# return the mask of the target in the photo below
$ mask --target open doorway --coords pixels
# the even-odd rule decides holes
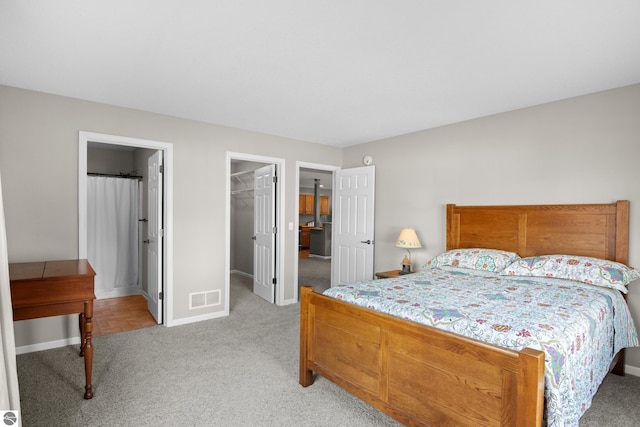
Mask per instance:
[[[136,179],[139,183],[139,195],[134,215],[136,224],[131,226],[134,241],[130,244],[135,247],[137,261],[128,267],[136,272],[127,279],[125,287],[96,291],[98,299],[102,296],[103,302],[99,300],[95,303],[102,304],[109,300],[109,307],[115,318],[110,323],[126,324],[125,319],[117,319],[118,313],[127,312],[123,307],[135,307],[138,314],[151,313],[153,324],[165,323],[168,327],[172,320],[171,299],[172,283],[171,279],[172,259],[171,245],[172,233],[172,204],[171,200],[172,180],[171,168],[172,162],[172,145],[167,143],[86,132],[79,132],[79,257],[88,259],[91,252],[95,258],[95,251],[88,248],[94,238],[89,226],[94,217],[88,202],[94,197],[90,193],[89,180],[98,177],[116,181]],[[152,234],[149,230],[151,222],[160,232],[154,238],[155,254],[152,259],[148,256],[147,247]],[[155,162],[156,170],[161,172],[160,176],[151,177],[152,173],[148,162],[159,157],[164,158],[164,167]],[[153,199],[157,210],[156,214],[147,211],[147,201]],[[140,318],[140,327],[149,325],[149,320]],[[128,323],[135,326],[137,321],[129,319]],[[123,328],[109,328],[113,333]],[[95,326],[99,326],[99,319],[95,318]],[[148,222],[146,218],[152,218],[156,221]]]
[[[298,255],[296,264],[297,294],[299,296],[299,286],[313,286],[316,292],[322,292],[331,286],[333,209],[333,172],[339,168],[334,166],[297,162],[298,232]]]
[[[280,159],[241,153],[227,153],[227,250],[225,294],[227,311],[231,311],[237,302],[237,295],[247,292],[234,292],[234,288],[238,286],[250,288],[251,292],[270,302],[280,305],[284,304],[284,290],[280,278],[284,277],[281,258],[284,236],[284,231],[282,209],[283,199],[280,188],[284,188],[284,160]]]

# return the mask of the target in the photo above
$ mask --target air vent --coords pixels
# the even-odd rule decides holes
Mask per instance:
[[[197,309],[207,307],[215,306],[221,304],[221,290],[214,290],[212,291],[206,291],[194,293],[189,293],[189,309]]]

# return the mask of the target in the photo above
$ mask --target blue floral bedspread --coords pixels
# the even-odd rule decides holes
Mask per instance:
[[[467,269],[442,267],[431,269],[397,278],[362,282],[327,289],[326,295],[375,310],[518,351],[526,347],[543,350],[545,354],[545,417],[548,426],[577,426],[579,418],[590,407],[592,399],[608,371],[612,359],[619,350],[625,347],[638,346],[638,337],[625,301],[618,291],[565,280],[543,278],[511,277]]]

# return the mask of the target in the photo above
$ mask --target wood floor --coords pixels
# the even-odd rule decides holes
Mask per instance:
[[[94,300],[93,327],[93,336],[107,335],[109,334],[152,326],[157,324],[154,318],[149,312],[147,308],[147,300],[141,295],[128,296],[108,299]]]

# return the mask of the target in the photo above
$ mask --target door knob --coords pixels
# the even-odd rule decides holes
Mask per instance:
[[[258,238],[256,236],[252,236],[251,238],[252,240],[256,240]]]
[[[143,241],[143,243],[148,244],[151,242],[149,241],[151,240],[147,239]]]
[[[367,240],[365,241],[361,241],[361,243],[369,244],[373,244],[374,242],[371,240]]]

